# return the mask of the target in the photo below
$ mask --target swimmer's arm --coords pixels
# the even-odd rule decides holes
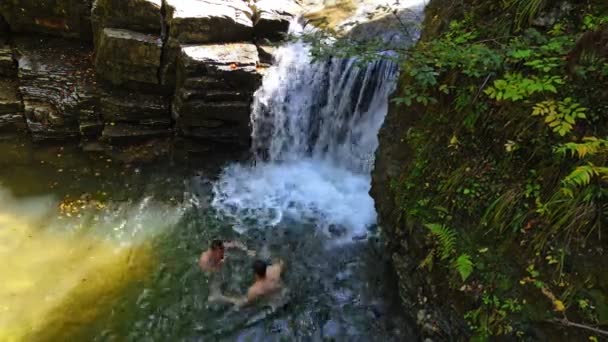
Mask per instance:
[[[239,298],[233,297],[224,296],[225,300],[240,308],[248,305],[252,303],[258,298],[259,298],[261,294],[259,292],[255,287],[256,286],[252,286],[248,291],[247,295]]]

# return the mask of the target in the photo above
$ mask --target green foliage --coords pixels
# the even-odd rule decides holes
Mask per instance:
[[[546,122],[553,130],[561,136],[565,136],[566,134],[570,133],[576,123],[576,119],[586,119],[586,113],[588,110],[577,103],[571,98],[567,98],[562,101],[557,102],[553,100],[545,101],[535,104],[532,115],[544,117]]]
[[[573,193],[574,189],[586,186],[590,184],[595,177],[599,178],[604,181],[608,181],[608,167],[598,166],[594,165],[590,163],[591,164],[580,166],[578,167],[562,180],[562,192],[568,196],[573,197]]]
[[[545,6],[546,0],[507,0],[506,3],[508,8],[515,9],[516,16],[515,17],[515,22],[518,29],[519,29],[529,24],[538,16]]]
[[[473,272],[474,265],[472,261],[470,256],[467,254],[462,254],[456,259],[455,264],[455,268],[458,272],[460,275],[463,282],[465,282]]]
[[[514,332],[513,323],[509,316],[518,313],[522,311],[522,306],[520,300],[511,298],[503,299],[496,295],[484,292],[481,298],[482,305],[476,309],[470,311],[466,313],[465,317],[474,334],[473,340],[480,341],[487,341],[493,336],[502,336],[510,334]]]
[[[454,254],[456,250],[456,233],[451,229],[443,225],[437,224],[426,224],[425,226],[429,229],[431,233],[438,241],[439,253],[441,260],[446,260],[451,258]]]
[[[584,30],[593,31],[597,30],[601,25],[608,24],[608,15],[603,15],[597,16],[590,14],[588,14],[584,16],[583,23],[583,28]]]
[[[520,73],[507,73],[503,79],[495,80],[493,86],[486,88],[485,93],[491,98],[500,101],[520,101],[528,98],[534,94],[543,92],[558,93],[558,86],[564,84],[563,78],[558,76],[545,76],[541,78],[537,77],[525,77]]]
[[[577,157],[581,159],[586,157],[595,155],[600,154],[608,154],[608,139],[602,139],[595,137],[586,137],[582,139],[583,143],[575,143],[573,142],[560,145],[555,148],[555,152],[560,155],[565,156],[569,155],[573,157]]]

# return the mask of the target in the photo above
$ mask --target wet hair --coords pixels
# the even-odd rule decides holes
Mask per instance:
[[[268,265],[267,263],[261,260],[257,260],[253,263],[253,267],[254,274],[261,278],[263,278],[266,276],[266,272]]]
[[[212,250],[216,250],[224,248],[224,246],[223,241],[219,240],[213,240],[211,244],[211,248]]]

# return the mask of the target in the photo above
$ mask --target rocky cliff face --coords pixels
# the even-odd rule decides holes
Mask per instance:
[[[608,30],[608,4],[604,1],[577,2],[568,0],[539,3],[538,10],[521,20],[520,11],[525,2],[512,2],[511,6],[491,1],[471,1],[432,0],[426,10],[422,40],[402,62],[403,68],[396,95],[405,102],[400,105],[392,104],[380,133],[371,192],[399,281],[400,295],[405,308],[419,324],[423,336],[438,340],[484,340],[577,341],[598,339],[588,327],[599,327],[603,335],[608,322],[608,277],[596,260],[606,259],[607,239],[595,233],[593,224],[606,225],[606,197],[594,193],[606,194],[607,181],[596,178],[593,185],[576,189],[571,196],[564,195],[564,180],[584,162],[606,166],[605,150],[587,158],[561,157],[555,152],[565,143],[577,145],[592,136],[605,137],[608,130],[605,112],[608,73],[590,72],[584,75],[580,71],[608,64],[605,35]],[[527,78],[549,75],[565,82],[554,92],[512,101],[489,96],[485,89],[500,83],[514,73]],[[590,115],[570,126],[573,132],[558,134],[543,120],[532,114],[534,104],[555,97],[583,103]],[[538,55],[557,61],[551,68],[532,69]],[[471,273],[462,274],[458,264],[463,256],[471,260]],[[406,100],[410,92],[431,95],[432,101]],[[530,52],[531,56],[509,59],[507,49]],[[593,58],[583,62],[579,57],[582,51]],[[441,256],[441,249],[455,256]],[[553,258],[555,251],[559,251],[559,260]],[[466,35],[474,35],[469,44]],[[555,50],[550,47],[560,41]]]
[[[176,134],[206,142],[244,146],[248,146],[250,105],[254,92],[260,83],[262,71],[258,49],[263,52],[269,40],[279,40],[287,31],[290,21],[300,10],[300,5],[293,1],[195,0],[52,0],[48,1],[8,0],[0,3],[0,133],[7,135],[27,132],[36,140],[78,138],[116,143]]]

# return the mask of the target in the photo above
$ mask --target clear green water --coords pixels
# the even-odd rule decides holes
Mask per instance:
[[[50,316],[45,332],[32,335],[39,340],[126,341],[290,341],[294,340],[381,341],[415,341],[410,324],[401,313],[388,260],[377,237],[364,242],[336,245],[309,224],[285,221],[276,227],[259,227],[240,235],[232,230],[230,222],[218,216],[208,204],[211,199],[211,182],[228,159],[210,156],[187,158],[178,153],[146,163],[127,162],[116,156],[82,152],[75,146],[58,146],[34,147],[27,143],[0,142],[0,188],[11,193],[9,201],[5,195],[4,213],[23,220],[33,215],[32,207],[48,206],[44,219],[32,222],[35,234],[44,234],[46,230],[54,230],[53,239],[64,239],[69,245],[76,234],[99,244],[109,241],[114,256],[128,246],[145,246],[146,256],[138,259],[133,251],[127,258],[130,268],[125,269],[111,265],[106,281],[97,286],[113,289],[101,291],[71,291],[52,313],[63,310],[68,314]],[[287,264],[285,283],[289,290],[289,297],[274,308],[265,303],[236,311],[232,306],[207,303],[209,277],[198,270],[197,261],[199,256],[212,238],[237,239],[268,256],[283,258]],[[224,293],[232,295],[243,294],[252,280],[250,265],[252,260],[242,253],[235,252],[228,255],[227,265],[222,272]],[[71,217],[65,217],[57,209],[58,202],[82,198],[98,202],[106,206],[101,209],[83,209]],[[31,291],[53,291],[53,284],[36,283]],[[199,200],[196,206],[190,205],[190,193],[197,193]],[[30,331],[35,330],[25,318],[19,325]],[[41,196],[50,200],[32,203],[32,198]],[[59,268],[73,273],[76,268],[66,265]],[[42,260],[50,252],[43,248],[39,252]],[[23,300],[27,305],[36,306],[36,302]],[[11,274],[0,274],[0,278],[10,278]]]

